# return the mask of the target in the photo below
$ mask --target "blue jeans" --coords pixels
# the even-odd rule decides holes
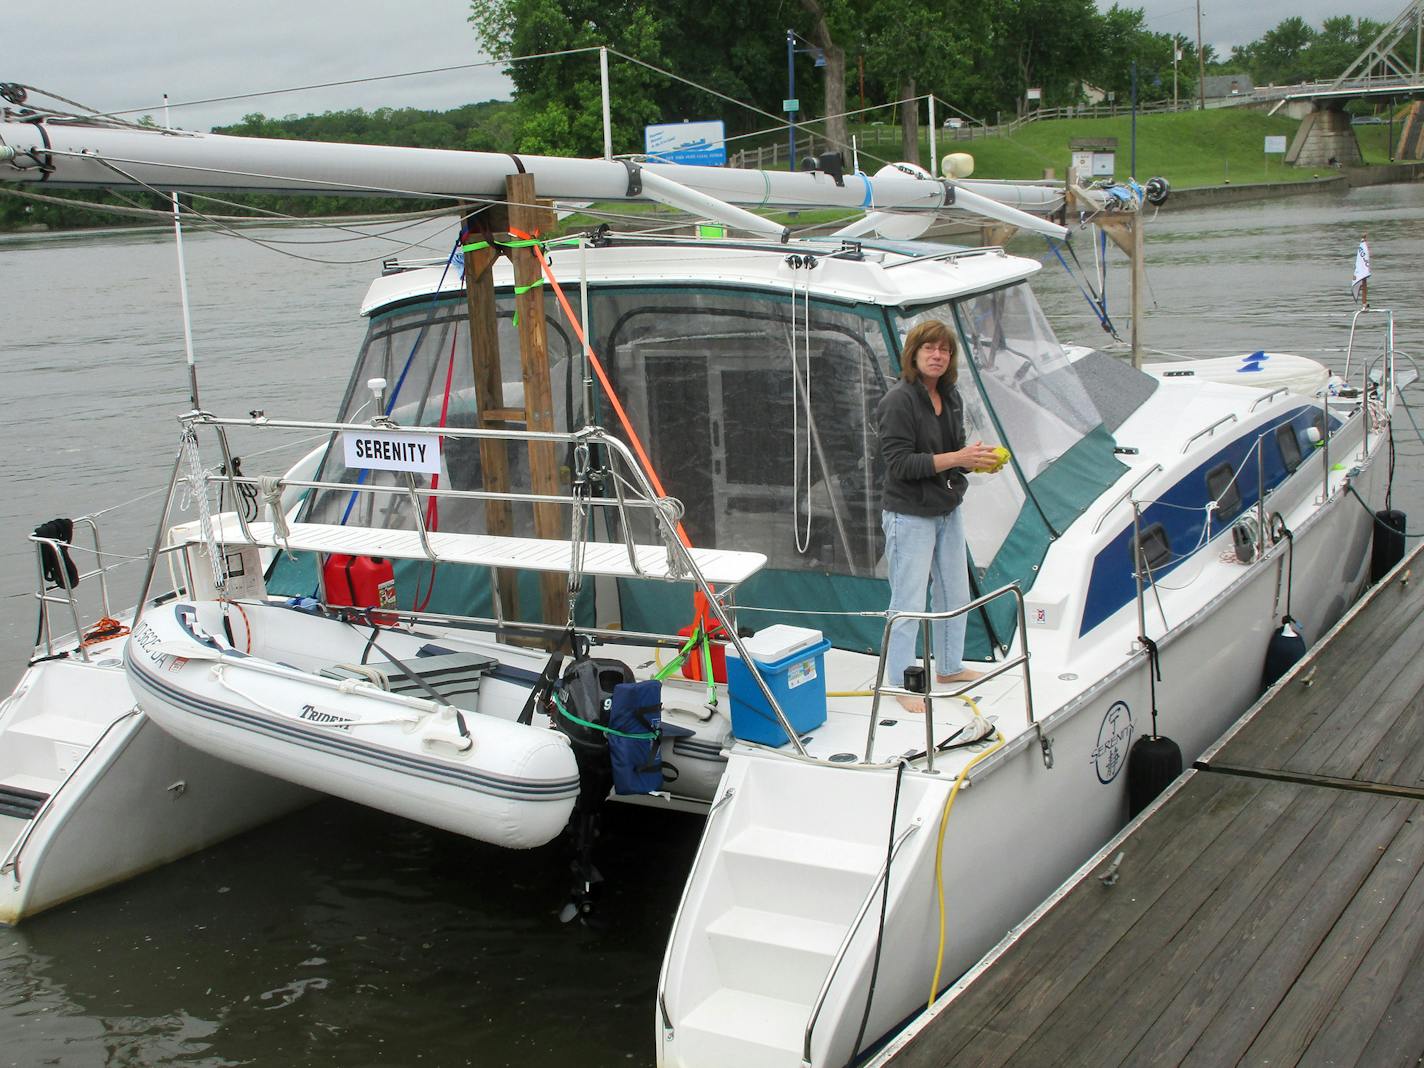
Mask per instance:
[[[891,594],[890,610],[924,611],[928,587],[932,611],[938,612],[960,607],[971,599],[967,570],[967,558],[962,513],[958,508],[944,516],[926,517],[883,511],[882,517]],[[953,675],[961,670],[967,615],[932,624],[932,660],[936,674]],[[913,663],[921,621],[902,620],[892,630],[887,652],[885,682],[890,685],[902,686],[904,670]]]

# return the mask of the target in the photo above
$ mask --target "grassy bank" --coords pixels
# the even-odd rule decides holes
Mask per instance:
[[[1322,172],[1283,165],[1281,155],[1264,156],[1265,136],[1294,137],[1299,121],[1240,108],[1203,111],[1139,116],[1137,121],[1136,174],[1141,180],[1158,174],[1167,178],[1174,188],[1301,180],[1322,176]],[[1129,174],[1132,145],[1132,124],[1129,115],[1115,118],[1052,120],[1030,124],[1009,137],[991,137],[970,141],[938,140],[938,154],[964,150],[976,159],[975,178],[1040,179],[1049,167],[1060,180],[1069,166],[1069,140],[1080,138],[1117,137],[1117,167],[1119,175]],[[1388,126],[1357,127],[1362,152],[1367,163],[1385,163],[1388,158]],[[860,132],[873,138],[863,152],[887,159],[898,150],[898,128],[881,128],[877,132],[866,128]],[[929,161],[928,134],[921,137],[921,160]],[[864,157],[862,167],[873,169]],[[881,142],[872,141],[878,132]],[[893,143],[886,130],[893,131]]]

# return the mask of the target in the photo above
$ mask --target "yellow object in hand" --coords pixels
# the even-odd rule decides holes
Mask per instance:
[[[991,450],[996,458],[996,462],[994,466],[988,469],[987,473],[996,473],[1002,469],[1008,462],[1011,456],[1010,452],[1002,446],[996,446]]]

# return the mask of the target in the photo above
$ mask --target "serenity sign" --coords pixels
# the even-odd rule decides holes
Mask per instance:
[[[375,469],[430,474],[440,474],[440,451],[438,438],[432,435],[404,434],[395,431],[343,431],[344,462],[348,469]]]

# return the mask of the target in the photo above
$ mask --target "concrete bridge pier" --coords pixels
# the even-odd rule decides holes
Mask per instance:
[[[1302,121],[1285,156],[1285,163],[1303,167],[1318,168],[1332,165],[1332,161],[1342,166],[1362,164],[1362,156],[1349,114],[1345,112],[1338,101],[1319,101]]]

